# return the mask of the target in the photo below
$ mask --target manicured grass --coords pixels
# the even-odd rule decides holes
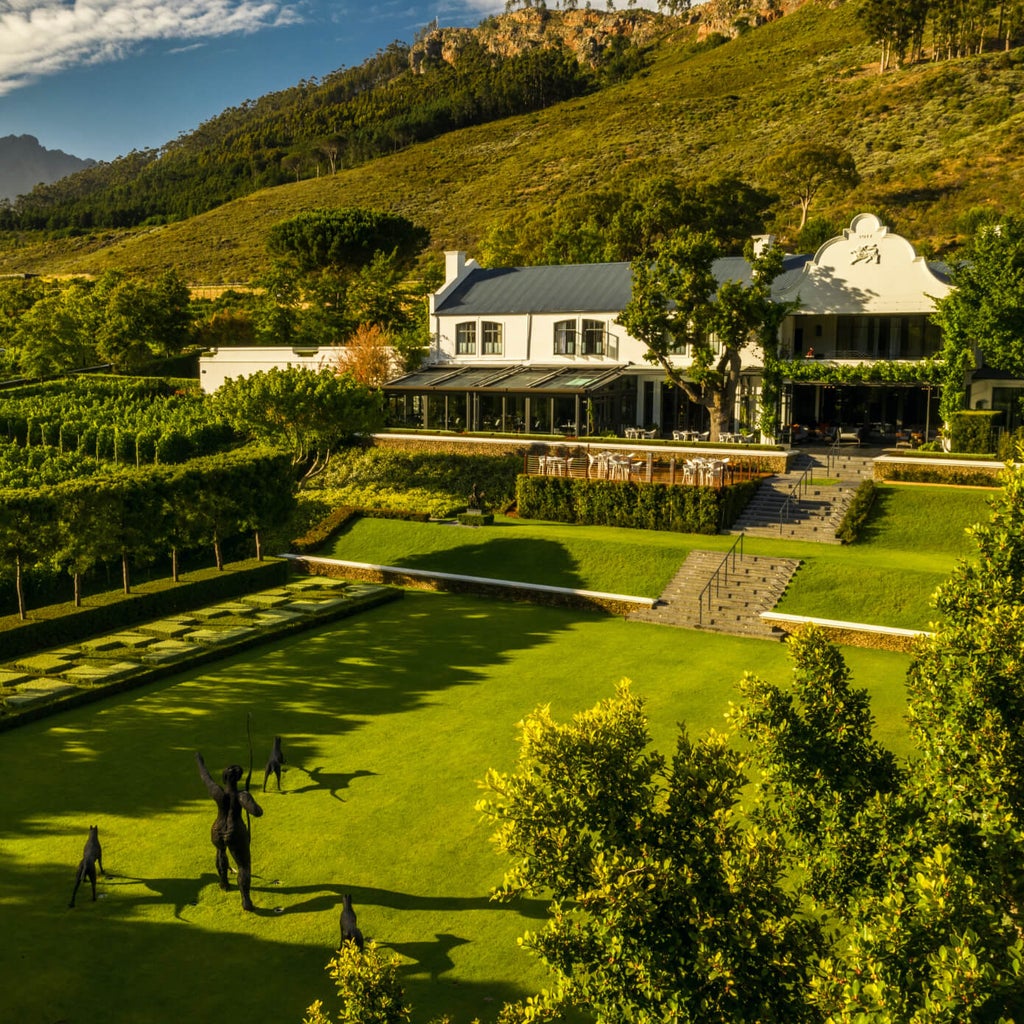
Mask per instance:
[[[694,731],[717,727],[745,669],[782,683],[792,672],[782,644],[673,630],[589,613],[411,592],[402,601],[189,674],[0,735],[0,774],[5,780],[0,818],[0,897],[8,949],[0,962],[3,1020],[73,1020],[78,1024],[177,1024],[181,1021],[298,1021],[315,997],[334,1007],[334,988],[322,969],[337,939],[341,894],[352,893],[362,931],[403,955],[403,981],[418,1024],[447,1011],[458,1024],[493,1020],[503,1000],[524,996],[543,982],[542,972],[515,947],[516,936],[540,923],[541,903],[493,905],[486,896],[504,869],[473,806],[486,768],[509,769],[516,755],[514,722],[544,701],[562,718],[609,695],[623,675],[647,698],[655,743],[668,750],[680,720]],[[202,749],[213,771],[234,760],[246,765],[246,712],[252,712],[258,780],[275,732],[284,736],[286,794],[256,794],[266,813],[254,822],[255,915],[241,913],[237,892],[219,892],[208,835],[214,810],[194,767],[193,750]],[[873,693],[882,739],[903,751],[902,680],[908,659],[897,654],[849,650],[854,678]],[[66,909],[76,865],[90,824],[98,824],[110,880],[100,880],[101,902],[80,891],[76,910]]]
[[[584,527],[498,517],[494,527],[476,528],[367,519],[356,521],[317,554],[329,557],[651,597],[658,597],[690,550],[727,550],[736,538],[597,527]],[[907,628],[926,628],[935,617],[929,598],[960,557],[970,557],[974,549],[964,527],[988,519],[988,503],[992,490],[889,485],[880,487],[875,510],[861,542],[846,546],[746,538],[745,552],[800,558],[804,563],[778,607],[778,611]]]

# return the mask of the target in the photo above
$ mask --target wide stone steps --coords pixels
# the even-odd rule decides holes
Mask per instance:
[[[830,457],[826,450],[801,452],[790,472],[768,478],[762,483],[754,497],[727,533],[775,539],[785,539],[834,544],[840,543],[835,535],[857,488],[864,479],[870,479],[873,473],[872,456],[841,452]],[[820,479],[829,479],[828,484],[817,484],[812,481],[793,495],[793,490],[808,467]]]
[[[738,635],[782,640],[785,633],[761,621],[759,613],[772,609],[781,597],[799,565],[799,560],[761,556],[729,556],[723,568],[723,552],[692,551],[654,606],[630,613],[629,619],[679,627],[702,629]],[[717,579],[708,586],[717,573]]]

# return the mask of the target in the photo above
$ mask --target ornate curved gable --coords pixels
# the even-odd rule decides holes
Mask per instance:
[[[844,315],[871,314],[925,313],[933,311],[935,299],[945,296],[950,290],[949,284],[937,275],[906,239],[891,232],[873,214],[859,214],[842,234],[823,244],[797,277],[787,281],[776,297],[784,301],[800,300],[796,314],[831,314]]]

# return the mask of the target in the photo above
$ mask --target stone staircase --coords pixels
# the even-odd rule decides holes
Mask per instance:
[[[629,613],[631,620],[688,628],[702,629],[737,635],[782,640],[786,634],[760,620],[760,613],[774,607],[800,564],[799,560],[761,556],[724,555],[721,551],[692,551],[653,607]],[[718,578],[705,593],[705,587],[718,572]]]
[[[776,557],[731,555],[726,559],[722,552],[692,551],[653,607],[632,612],[628,617],[632,620],[780,640],[786,633],[762,621],[759,613],[774,609],[800,564],[798,559]],[[741,517],[727,533],[776,539],[793,539],[824,543],[839,543],[834,534],[859,484],[873,475],[872,459],[879,453],[863,449],[812,449],[801,451],[789,473],[766,479]],[[834,481],[828,484],[811,484],[786,504],[786,500],[807,468],[817,477]],[[718,573],[717,581],[705,592],[706,585]]]
[[[871,478],[874,453],[859,449],[841,449],[831,457],[828,449],[801,451],[788,473],[772,476],[764,481],[743,513],[726,533],[777,539],[785,539],[838,544],[835,533],[857,488],[863,480]],[[795,494],[794,489],[807,469],[812,472]],[[826,484],[813,483],[815,477],[832,481]]]

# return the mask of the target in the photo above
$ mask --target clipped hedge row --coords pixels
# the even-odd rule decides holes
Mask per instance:
[[[865,480],[860,485],[854,495],[850,505],[847,509],[842,521],[836,531],[836,536],[844,543],[853,543],[858,539],[860,532],[867,521],[877,494],[877,487],[872,480]]]
[[[12,615],[0,621],[0,635],[5,659],[12,659],[37,650],[74,643],[99,635],[120,630],[132,624],[177,614],[283,584],[288,578],[289,566],[285,560],[268,559],[261,562],[254,559],[230,565],[223,571],[206,569],[176,583],[166,579],[140,585],[129,596],[117,591],[104,596],[103,604],[95,598],[77,608],[70,604],[40,609],[24,622]]]
[[[517,480],[518,513],[520,517],[590,525],[602,525],[704,534],[714,534],[732,525],[757,489],[760,481],[746,481],[720,489],[660,484],[520,475]]]
[[[1001,464],[994,462],[989,466],[977,465],[970,466],[954,465],[938,460],[927,465],[904,462],[891,462],[876,460],[874,464],[874,479],[883,482],[906,482],[933,483],[960,486],[973,486],[996,487],[1001,485],[1000,476],[1004,468]]]

